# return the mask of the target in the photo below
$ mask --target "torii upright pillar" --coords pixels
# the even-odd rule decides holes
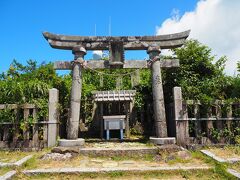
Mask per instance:
[[[67,129],[67,139],[77,139],[78,137],[79,126],[80,114],[81,91],[82,87],[82,68],[83,58],[86,53],[86,51],[84,47],[80,46],[75,46],[72,51],[75,57],[72,65],[72,82],[71,93],[70,116],[68,120]]]
[[[154,117],[156,136],[158,138],[163,138],[167,137],[167,128],[166,121],[165,108],[164,99],[162,82],[161,73],[161,67],[160,58],[159,56],[161,51],[159,46],[156,45],[156,46],[153,45],[148,48],[147,53],[149,54],[150,58],[152,61],[151,67],[152,73],[152,85],[153,101]]]

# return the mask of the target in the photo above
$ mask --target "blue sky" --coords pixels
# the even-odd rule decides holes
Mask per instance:
[[[115,36],[122,35],[156,35],[156,27],[161,25],[167,18],[171,17],[174,10],[178,10],[181,17],[186,11],[191,11],[195,8],[198,1],[194,0],[121,0],[81,0],[34,0],[0,0],[0,34],[1,38],[0,47],[0,72],[6,71],[14,58],[20,62],[25,64],[28,59],[35,59],[40,63],[44,61],[46,62],[58,60],[70,60],[73,58],[71,51],[63,50],[57,50],[50,47],[42,35],[42,31],[47,31],[60,34],[79,35],[95,35],[95,23],[97,35],[109,35],[109,17],[111,17],[111,35]],[[136,57],[131,58],[144,58],[142,53],[138,54],[129,54]],[[90,54],[86,58],[90,58]]]

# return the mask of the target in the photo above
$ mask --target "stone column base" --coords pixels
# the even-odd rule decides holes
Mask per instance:
[[[64,147],[68,147],[79,146],[83,146],[85,144],[85,140],[83,138],[79,138],[77,139],[60,139],[59,142],[59,146]]]
[[[150,137],[149,140],[150,138],[150,142],[154,143],[152,144],[161,145],[172,144],[176,144],[176,138],[174,137],[158,138],[156,137]]]

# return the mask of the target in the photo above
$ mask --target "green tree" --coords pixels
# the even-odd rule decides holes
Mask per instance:
[[[197,40],[190,40],[185,43],[183,47],[179,48],[173,50],[175,54],[180,61],[180,68],[170,69],[164,71],[164,88],[166,93],[166,97],[171,97],[166,100],[168,101],[172,101],[172,89],[174,86],[178,86],[182,87],[183,93],[183,97],[186,99],[212,99],[210,98],[219,99],[224,99],[229,97],[231,93],[229,90],[232,84],[232,78],[225,75],[224,72],[225,63],[228,59],[224,56],[215,61],[215,57],[211,53],[211,49],[208,47],[199,43]]]

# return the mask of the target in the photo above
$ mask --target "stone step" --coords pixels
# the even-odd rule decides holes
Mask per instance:
[[[110,156],[108,157],[117,156],[134,156],[150,154],[158,154],[158,148],[156,147],[148,147],[150,148],[144,147],[131,147],[127,148],[84,148],[80,149],[79,155],[80,154],[84,155],[97,156]]]
[[[171,144],[173,145],[166,145],[156,146],[146,147],[148,146],[142,147],[135,146],[131,147],[117,146],[118,145],[111,147],[113,146],[105,147],[108,145],[101,147],[84,147],[80,146],[70,147],[56,147],[52,149],[53,154],[54,153],[59,153],[63,154],[68,153],[75,153],[83,155],[96,156],[105,156],[109,157],[114,156],[140,156],[150,154],[155,155],[160,153],[158,152],[166,152],[170,153],[180,151],[182,150],[182,148],[176,145]]]
[[[121,148],[98,148],[94,147],[90,148],[76,147],[54,147],[51,152],[56,153],[62,153],[60,154],[69,153],[77,153],[82,155],[99,156],[133,156],[149,154],[157,154],[158,152],[158,148],[156,147],[131,147],[125,148],[127,147]]]
[[[97,173],[115,172],[131,172],[129,171],[136,172],[155,171],[177,171],[182,170],[186,171],[199,170],[208,170],[213,168],[209,166],[186,166],[170,166],[168,167],[122,167],[102,168],[60,168],[42,169],[24,170],[23,173],[27,175],[44,174],[49,174],[49,173],[53,174],[57,174],[61,173],[62,174],[66,173],[67,174],[86,173]]]

